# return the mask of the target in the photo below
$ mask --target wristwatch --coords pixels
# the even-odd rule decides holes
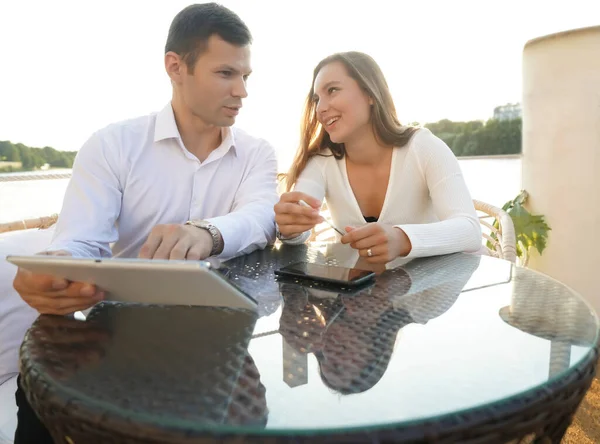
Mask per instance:
[[[207,230],[211,236],[213,241],[210,256],[218,255],[223,251],[224,247],[224,242],[220,232],[217,227],[213,224],[205,220],[188,220],[184,225],[191,225],[203,229]]]

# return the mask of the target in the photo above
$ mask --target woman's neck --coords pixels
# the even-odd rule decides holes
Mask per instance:
[[[370,129],[362,134],[356,136],[344,144],[347,160],[353,164],[365,166],[374,166],[386,160],[390,157],[392,152],[391,147],[380,143],[371,129]]]

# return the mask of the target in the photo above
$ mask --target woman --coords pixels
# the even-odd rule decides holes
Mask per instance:
[[[370,263],[384,264],[399,257],[411,258],[461,252],[477,252],[481,247],[481,229],[473,204],[456,158],[445,143],[426,129],[402,126],[397,117],[392,97],[380,68],[370,56],[357,52],[333,54],[320,62],[314,70],[313,85],[307,99],[302,124],[301,143],[286,179],[286,191],[275,208],[278,236],[285,243],[303,243],[309,238],[311,228],[324,220],[319,214],[323,197],[327,200],[334,226],[345,229],[340,242],[348,244]]]

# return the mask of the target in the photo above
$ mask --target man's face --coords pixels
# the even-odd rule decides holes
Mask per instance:
[[[250,55],[250,46],[241,47],[226,42],[217,35],[213,35],[208,39],[206,50],[198,57],[192,75],[184,65],[180,86],[181,96],[192,115],[200,119],[206,124],[221,127],[225,127],[233,125],[242,105],[242,99],[247,97],[246,82],[251,72]]]

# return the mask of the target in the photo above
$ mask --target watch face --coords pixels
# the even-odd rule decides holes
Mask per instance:
[[[210,223],[206,221],[202,220],[190,220],[189,223],[195,226],[200,228],[204,228],[208,229],[212,227],[213,225]]]

